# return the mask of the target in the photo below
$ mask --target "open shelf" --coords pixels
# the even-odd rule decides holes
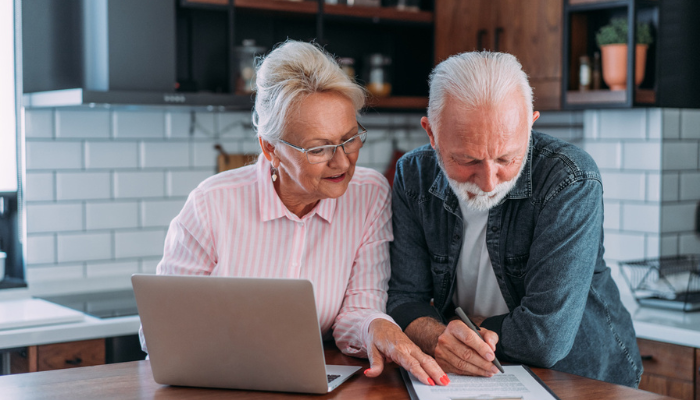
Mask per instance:
[[[590,90],[588,91],[567,91],[566,100],[567,98],[567,104],[574,105],[626,103],[626,91],[622,90]],[[634,99],[635,103],[654,104],[656,100],[656,95],[654,90],[642,89],[636,89]]]
[[[378,22],[381,20],[386,20],[411,22],[433,23],[433,12],[425,11],[414,11],[400,10],[396,8],[388,7],[372,7],[352,6],[324,4],[324,14],[329,15],[372,19],[373,22]]]
[[[416,96],[392,96],[383,98],[377,97],[369,97],[367,100],[367,107],[371,108],[390,109],[426,109],[428,106],[428,97]]]
[[[323,11],[324,15],[341,17],[364,18],[377,22],[384,20],[425,23],[433,23],[433,12],[427,11],[417,11],[401,10],[391,7],[375,7],[323,4]],[[262,0],[234,0],[234,8],[241,9],[279,12],[297,14],[318,14],[318,1]],[[183,0],[183,5],[196,6],[228,7],[228,0]]]
[[[318,4],[314,1],[300,1],[278,0],[235,0],[234,4],[236,8],[265,11],[273,11],[302,14],[315,14],[318,10]],[[228,0],[223,2],[228,5]],[[214,1],[222,1],[220,0],[211,0]],[[205,0],[197,0],[201,2]]]

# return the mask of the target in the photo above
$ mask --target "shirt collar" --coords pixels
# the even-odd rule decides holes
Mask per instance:
[[[330,224],[333,220],[337,205],[337,199],[324,199],[320,200],[316,207],[301,219],[287,209],[275,190],[271,176],[271,163],[260,153],[257,164],[257,174],[260,216],[262,222],[269,221],[284,217],[294,221],[298,221],[310,219],[316,214]]]

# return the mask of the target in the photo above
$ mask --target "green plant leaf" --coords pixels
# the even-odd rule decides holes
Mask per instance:
[[[627,44],[628,26],[627,18],[612,18],[609,24],[600,28],[596,34],[596,41],[599,47],[600,46],[611,44]],[[651,28],[649,23],[638,23],[637,26],[636,39],[636,43],[641,44],[649,44],[653,43],[653,37],[651,33]]]

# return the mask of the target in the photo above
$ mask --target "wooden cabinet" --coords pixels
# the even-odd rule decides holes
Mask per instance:
[[[24,350],[11,354],[11,373],[19,373],[43,371],[105,364],[105,339],[89,340],[33,346],[29,346]]]
[[[442,0],[435,3],[435,58],[436,64],[454,54],[466,51],[485,50],[506,52],[516,55],[530,79],[530,83],[534,90],[535,110],[556,110],[560,108],[561,94],[562,0]]]
[[[698,380],[697,362],[700,358],[700,349],[642,339],[638,339],[639,349],[643,359],[644,371],[639,388],[648,391],[680,399],[691,400],[700,400],[700,393],[697,389],[700,384]]]

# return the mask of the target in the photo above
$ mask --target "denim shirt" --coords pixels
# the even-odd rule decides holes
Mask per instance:
[[[603,258],[603,188],[598,168],[590,156],[576,146],[533,130],[526,164],[515,186],[503,201],[489,211],[487,226],[486,243],[495,275],[510,313],[487,318],[481,325],[499,334],[496,355],[503,361],[528,364],[633,387],[638,385],[643,369],[630,315],[621,302],[618,289]],[[398,161],[393,188],[393,222],[394,240],[391,246],[392,275],[389,284],[387,311],[404,330],[416,318],[428,316],[446,324],[454,314],[455,273],[463,240],[463,222],[458,200],[438,165],[434,149],[427,145],[409,152]]]

